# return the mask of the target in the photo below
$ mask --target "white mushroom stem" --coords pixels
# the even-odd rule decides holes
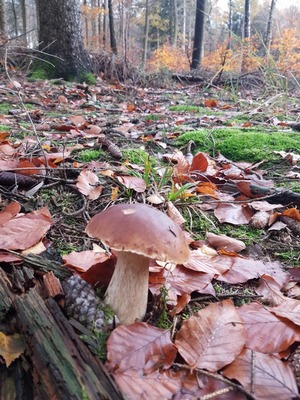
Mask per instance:
[[[114,272],[109,285],[105,294],[105,303],[109,305],[116,314],[121,324],[130,324],[138,320],[142,320],[146,313],[148,294],[149,268],[149,258],[134,253],[119,251],[117,261]]]

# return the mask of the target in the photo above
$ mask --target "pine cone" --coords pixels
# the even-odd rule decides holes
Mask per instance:
[[[68,316],[73,318],[84,325],[89,329],[92,329],[97,331],[108,330],[112,329],[114,322],[114,316],[106,315],[104,310],[104,306],[100,299],[96,295],[91,285],[78,276],[73,276],[63,282],[62,283],[65,295],[65,309]]]

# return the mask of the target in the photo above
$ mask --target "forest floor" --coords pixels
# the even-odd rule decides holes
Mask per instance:
[[[300,98],[298,94],[286,92],[280,85],[262,90],[259,82],[242,89],[234,83],[223,86],[175,84],[167,88],[144,88],[98,80],[96,85],[77,84],[60,81],[31,80],[13,70],[9,75],[2,73],[0,87],[0,191],[1,195],[0,230],[1,294],[11,300],[0,302],[0,399],[14,392],[28,399],[33,393],[44,398],[122,398],[118,388],[130,399],[236,399],[299,398],[300,370],[300,290],[299,286],[300,272],[300,141],[299,124]],[[71,275],[78,275],[103,293],[112,273],[115,256],[85,234],[85,227],[91,217],[111,204],[144,202],[162,210],[183,227],[190,242],[191,258],[186,264],[162,268],[161,264],[151,263],[148,311],[144,321],[127,326],[108,327],[103,334],[66,308],[61,284]],[[59,368],[46,368],[62,362],[53,355],[65,346],[70,354],[75,354],[74,344],[78,339],[75,363],[64,353],[76,376]],[[61,340],[61,347],[50,338],[42,354],[38,346],[50,332]],[[107,384],[91,387],[101,369]],[[49,311],[58,331],[47,325]],[[32,385],[31,389],[22,390],[16,382]],[[85,371],[92,368],[94,378],[87,379]],[[45,315],[39,321],[32,316],[36,313]],[[68,332],[69,340],[64,344],[63,332]],[[58,371],[64,376],[58,384]]]

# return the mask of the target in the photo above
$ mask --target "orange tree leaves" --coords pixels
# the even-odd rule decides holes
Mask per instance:
[[[232,301],[229,299],[219,303],[211,304],[184,322],[177,335],[175,342],[181,355],[190,366],[209,370],[214,372],[231,363],[242,350],[246,341],[246,333],[243,326],[242,321],[238,314]]]

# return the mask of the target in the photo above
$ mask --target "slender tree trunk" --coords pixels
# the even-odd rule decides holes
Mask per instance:
[[[243,73],[247,72],[247,58],[249,57],[250,51],[251,28],[250,17],[250,12],[251,0],[245,0],[244,23],[244,40],[242,46],[242,55],[241,68],[241,72]]]
[[[145,7],[145,16],[144,35],[143,56],[142,61],[142,67],[144,71],[146,64],[147,60],[148,48],[148,44],[149,26],[149,0],[146,0]]]
[[[111,49],[116,56],[117,54],[117,47],[115,34],[114,25],[113,7],[112,0],[108,0],[108,5],[109,21],[110,39],[110,43]]]
[[[184,51],[186,47],[186,14],[186,0],[182,0],[182,5],[183,11],[182,16],[183,20],[182,27],[182,50]]]
[[[108,8],[108,0],[104,0],[104,7],[103,24],[103,48],[106,49],[107,49],[107,43],[109,27],[109,22],[108,13],[109,15]]]
[[[52,55],[61,58],[47,57],[46,53],[43,57],[54,64],[56,68],[52,72],[53,77],[62,77],[66,79],[76,79],[81,77],[83,73],[91,71],[91,67],[90,60],[83,46],[83,42],[81,32],[81,27],[80,4],[78,0],[66,0],[62,1],[52,0],[37,0],[37,6],[39,25],[39,36],[40,50]]]
[[[5,32],[5,25],[4,8],[4,0],[0,0],[0,35],[1,33],[4,34]]]
[[[197,69],[200,67],[203,54],[203,37],[204,33],[205,13],[205,5],[206,1],[204,0],[197,0],[196,9],[195,31],[194,38],[193,52],[192,57],[191,70]]]
[[[250,10],[251,0],[245,0],[244,17],[244,38],[250,38],[251,34],[251,30],[250,15]]]
[[[94,14],[94,12],[92,12],[91,21],[92,43],[92,47],[93,49],[97,48],[97,14]],[[92,11],[94,11],[97,6],[97,4],[96,0],[92,0],[91,3]]]
[[[265,52],[269,52],[272,38],[272,34],[273,18],[276,2],[276,0],[271,0],[269,11],[267,26],[264,43],[265,41]]]
[[[170,0],[169,5],[169,17],[170,15],[169,24],[169,28],[170,44],[174,47],[176,47],[178,32],[178,19],[177,0]]]
[[[232,26],[233,8],[233,0],[229,0],[228,3],[229,10],[228,17],[228,40],[227,49],[231,49],[232,45],[231,40],[232,42]]]
[[[13,17],[14,27],[15,35],[17,38],[18,34],[18,24],[17,13],[16,9],[15,0],[12,0],[12,9]]]
[[[20,3],[21,7],[22,19],[22,30],[23,38],[25,46],[27,46],[27,18],[26,7],[25,0],[21,0]]]
[[[84,42],[87,49],[89,46],[89,23],[87,14],[85,11],[84,18],[84,33],[85,31],[84,38]],[[87,12],[87,0],[83,0],[83,4]]]

